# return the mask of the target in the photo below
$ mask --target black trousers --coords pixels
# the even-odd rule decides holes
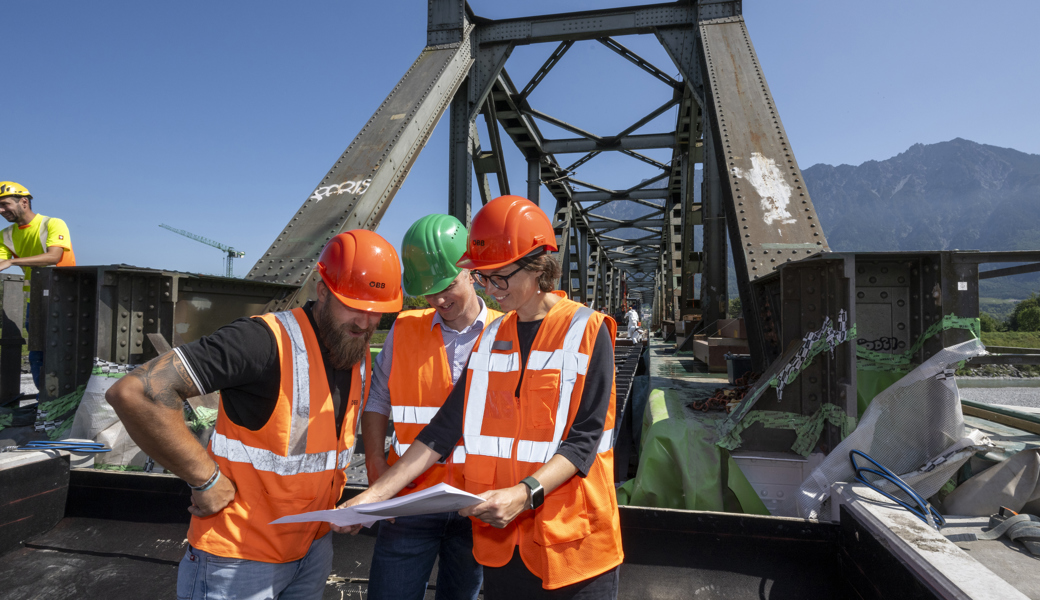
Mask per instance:
[[[559,600],[613,600],[617,599],[620,566],[581,582],[553,590],[542,589],[542,580],[528,570],[521,558],[517,546],[509,563],[501,567],[484,567],[484,600],[530,600],[534,599]]]

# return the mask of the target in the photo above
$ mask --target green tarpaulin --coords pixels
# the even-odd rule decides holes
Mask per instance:
[[[687,407],[688,400],[672,389],[656,389],[651,392],[643,420],[640,457],[637,476],[620,487],[617,492],[619,504],[627,505],[768,515],[769,513],[727,450],[717,446],[716,421],[723,415],[695,412]]]

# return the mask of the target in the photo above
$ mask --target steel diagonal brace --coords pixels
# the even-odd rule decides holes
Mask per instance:
[[[645,59],[610,37],[605,37],[597,40],[608,48],[615,52],[638,67],[669,86],[678,89],[682,88],[680,83]]]
[[[526,99],[541,82],[545,77],[558,63],[573,44],[573,41],[564,41],[558,46],[519,94],[519,100],[522,104]]]
[[[317,258],[327,241],[342,231],[358,228],[375,229],[443,113],[461,86],[473,63],[470,40],[474,25],[467,25],[460,42],[426,47],[315,189],[245,278],[253,280],[301,286],[296,293],[271,303],[266,311],[300,306],[309,297],[314,297]]]

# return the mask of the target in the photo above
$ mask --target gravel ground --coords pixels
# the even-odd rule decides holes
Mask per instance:
[[[968,388],[960,387],[960,394],[962,399],[982,403],[1015,406],[1026,406],[1034,408],[1040,408],[1040,387],[1015,387],[993,388]]]

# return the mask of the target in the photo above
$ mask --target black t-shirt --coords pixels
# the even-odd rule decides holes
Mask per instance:
[[[280,367],[277,345],[273,332],[260,318],[241,318],[207,336],[176,349],[203,394],[220,390],[225,413],[234,424],[257,431],[265,425],[275,410],[280,388]],[[351,370],[336,370],[331,367],[326,346],[318,335],[318,341],[334,405],[337,435],[341,429],[352,379]],[[302,307],[313,329],[317,332],[312,301]]]
[[[573,424],[556,452],[571,462],[578,470],[580,476],[585,477],[594,462],[601,436],[612,434],[603,430],[613,384],[614,367],[613,346],[609,330],[605,324],[600,327],[588,365],[580,403]],[[468,364],[438,412],[416,438],[445,458],[462,436],[463,428],[466,384],[468,375]],[[517,322],[517,331],[520,348],[521,380],[522,384],[526,364],[531,347],[542,322],[543,321]],[[518,384],[516,395],[520,396]]]

